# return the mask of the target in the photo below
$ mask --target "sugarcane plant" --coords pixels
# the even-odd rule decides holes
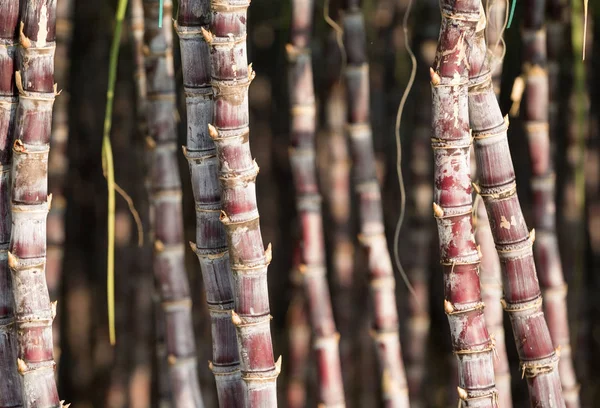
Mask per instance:
[[[313,343],[316,353],[319,377],[319,401],[326,406],[344,406],[344,394],[339,352],[339,337],[333,316],[329,287],[326,277],[325,253],[321,203],[321,197],[317,177],[315,142],[316,112],[310,45],[312,26],[313,0],[292,0],[291,42],[286,46],[289,68],[289,86],[291,102],[291,129],[290,134],[291,144],[289,153],[296,194],[296,203],[301,233],[299,270],[302,277],[314,338]]]
[[[357,195],[360,224],[359,240],[367,252],[371,296],[373,304],[373,340],[376,347],[381,376],[381,393],[386,406],[409,407],[406,378],[400,345],[398,316],[395,292],[395,279],[384,226],[380,187],[377,179],[372,134],[370,123],[369,90],[369,67],[367,57],[365,26],[359,0],[345,0],[342,21],[347,62],[345,70],[345,81],[347,93],[347,130],[353,162],[354,180],[354,188]]]
[[[479,181],[474,186],[484,202],[498,255],[501,263],[504,295],[502,305],[510,317],[520,362],[520,369],[527,380],[531,405],[541,407],[565,407],[557,368],[558,361],[542,309],[542,298],[533,257],[534,234],[528,231],[517,195],[515,176],[507,138],[508,121],[502,116],[492,84],[490,66],[483,29],[480,25],[473,40],[469,61],[469,118],[474,142]]]
[[[12,147],[14,136],[15,117],[18,101],[18,95],[15,83],[16,55],[18,43],[18,32],[19,0],[13,0],[0,3],[0,57],[0,162],[1,169],[0,178],[0,379],[0,407],[5,408],[23,406],[20,382],[16,364],[17,358],[17,347],[15,327],[15,308],[13,290],[13,284],[8,264],[8,250],[11,232],[10,189],[12,162]]]
[[[203,407],[198,378],[194,332],[192,322],[190,290],[185,268],[181,184],[177,161],[177,146],[176,99],[172,45],[173,37],[171,28],[172,4],[169,0],[164,1],[161,15],[159,0],[144,0],[144,19],[145,63],[147,86],[147,102],[146,109],[148,128],[147,144],[150,158],[149,163],[150,215],[153,232],[153,267],[164,316],[169,377],[175,407]],[[162,27],[156,23],[162,15]]]
[[[221,407],[241,407],[245,406],[236,333],[231,317],[234,305],[233,280],[230,267],[225,229],[219,218],[222,210],[221,195],[218,174],[218,163],[215,144],[208,134],[208,126],[213,114],[213,90],[211,85],[210,60],[210,48],[202,33],[202,29],[206,30],[210,22],[210,0],[181,0],[179,6],[175,27],[180,40],[184,89],[186,98],[188,131],[184,153],[189,165],[196,212],[196,242],[190,244],[199,259],[211,321],[213,352],[213,359],[210,365],[216,380],[218,400]]]
[[[485,323],[479,278],[480,256],[474,238],[472,220],[472,192],[470,168],[471,137],[469,132],[467,47],[473,39],[477,27],[485,27],[485,16],[481,14],[481,3],[477,0],[454,1],[440,0],[442,21],[434,68],[430,69],[432,90],[432,145],[434,156],[434,199],[433,208],[438,227],[440,257],[444,272],[444,309],[448,317],[453,349],[458,365],[458,395],[460,403],[467,406],[495,407],[497,398],[494,376],[493,357],[494,345]]]
[[[52,110],[57,88],[54,82],[54,62],[56,27],[56,0],[38,1],[22,1],[20,9],[19,46],[17,51],[18,67],[15,78],[19,99],[16,115],[15,141],[13,147],[13,176],[11,192],[12,233],[8,253],[8,264],[11,270],[14,294],[18,350],[17,368],[22,377],[23,405],[27,407],[61,407],[58,395],[54,374],[52,322],[56,312],[56,303],[51,303],[45,276],[46,262],[46,222],[52,196],[48,192],[48,164],[52,119]]]
[[[523,29],[524,54],[523,59],[523,74],[525,78],[525,108],[523,112],[525,123],[525,132],[528,139],[532,171],[531,186],[533,197],[533,223],[536,233],[536,241],[534,252],[538,275],[543,293],[545,315],[554,347],[558,349],[560,354],[559,369],[564,398],[568,407],[579,407],[579,391],[572,360],[566,299],[567,295],[567,285],[564,279],[556,233],[556,210],[555,199],[556,181],[549,134],[549,82],[547,62],[547,49],[545,19],[545,1],[537,1],[527,0]]]
[[[211,51],[211,77],[215,101],[212,123],[208,125],[209,134],[215,143],[218,161],[222,211],[220,218],[226,231],[234,289],[234,310],[231,317],[236,328],[242,378],[245,383],[246,405],[250,407],[277,407],[276,381],[280,371],[280,359],[275,363],[271,338],[267,270],[272,256],[271,245],[264,249],[260,227],[260,221],[256,198],[256,180],[259,169],[251,154],[249,140],[250,131],[249,124],[248,89],[256,74],[248,63],[246,48],[248,0],[211,0],[212,17],[209,30],[201,29]]]

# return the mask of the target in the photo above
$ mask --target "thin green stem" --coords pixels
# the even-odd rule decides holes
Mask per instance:
[[[102,157],[103,171],[107,181],[108,194],[107,223],[107,296],[110,344],[115,346],[116,342],[115,317],[114,282],[114,252],[115,230],[115,189],[114,166],[110,135],[112,124],[112,116],[114,96],[114,92],[116,81],[120,43],[123,22],[126,12],[128,0],[119,0],[118,6],[115,18],[116,19],[113,39],[110,52],[108,84],[102,147]]]

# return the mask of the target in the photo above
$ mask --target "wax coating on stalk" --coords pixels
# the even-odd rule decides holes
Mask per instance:
[[[150,160],[149,183],[150,187],[151,221],[153,225],[154,271],[164,315],[167,353],[170,380],[175,407],[203,407],[198,379],[195,340],[192,321],[190,290],[185,267],[181,184],[177,161],[176,101],[172,45],[171,15],[172,3],[168,0],[164,4],[164,28],[158,28],[156,22],[160,8],[157,0],[144,0],[145,36],[147,93],[148,147]]]
[[[0,167],[1,171],[0,176],[0,380],[0,408],[22,407],[23,403],[20,379],[15,362],[17,361],[17,343],[15,327],[15,309],[12,279],[8,264],[8,248],[11,232],[10,185],[12,161],[12,147],[14,138],[15,118],[18,101],[18,95],[14,79],[14,73],[17,65],[16,54],[18,43],[18,30],[19,0],[13,0],[0,3]]]
[[[179,2],[179,8],[175,27],[180,40],[183,78],[186,101],[188,124],[187,140],[184,153],[189,165],[196,212],[196,241],[191,245],[199,259],[211,321],[213,356],[210,367],[214,374],[217,387],[217,394],[220,407],[245,407],[244,384],[241,378],[239,353],[235,329],[231,317],[234,306],[234,292],[225,229],[220,219],[222,205],[218,173],[218,161],[215,145],[208,132],[208,125],[212,119],[214,103],[210,72],[210,46],[202,34],[202,29],[208,29],[210,18],[210,0],[184,0]]]
[[[358,196],[360,227],[359,240],[367,252],[371,297],[373,304],[373,340],[376,347],[381,377],[381,394],[386,407],[409,407],[405,370],[400,346],[394,274],[384,229],[380,187],[376,175],[375,158],[369,110],[369,69],[366,50],[366,36],[363,17],[356,1],[348,1],[343,16],[344,41],[347,57],[345,80],[347,92],[347,111],[348,133],[353,161],[355,190]]]
[[[221,219],[226,231],[230,262],[233,278],[235,312],[232,312],[232,320],[236,327],[242,380],[244,380],[248,407],[277,407],[276,383],[280,368],[280,360],[275,363],[270,328],[270,316],[267,277],[267,271],[271,258],[271,245],[264,249],[256,199],[256,178],[258,174],[258,166],[252,157],[249,142],[250,130],[249,126],[248,89],[255,75],[247,60],[246,38],[248,0],[211,0],[212,17],[210,31],[203,30],[203,34],[211,49],[211,74],[215,100],[212,122],[208,127],[210,137],[214,140],[219,164],[219,176],[222,208]]]
[[[11,269],[15,303],[18,350],[17,368],[22,377],[22,391],[24,407],[60,407],[54,374],[52,323],[56,310],[56,304],[51,304],[45,275],[46,261],[46,221],[51,199],[48,193],[48,156],[51,130],[52,110],[56,92],[54,81],[56,0],[21,1],[19,39],[20,46],[17,52],[18,70],[15,76],[15,83],[19,91],[19,102],[16,113],[15,142],[13,146],[13,177],[11,193],[12,215],[12,232],[8,253],[8,265]]]
[[[288,75],[291,104],[291,129],[289,154],[296,195],[296,204],[301,233],[300,258],[299,270],[302,276],[312,329],[314,334],[314,346],[316,353],[319,378],[319,403],[328,406],[344,407],[344,393],[339,351],[339,337],[333,316],[329,287],[326,277],[325,254],[321,199],[317,177],[315,143],[316,111],[310,45],[314,4],[312,0],[293,0],[292,5],[291,42],[286,47],[288,61]]]
[[[453,350],[458,361],[458,394],[461,406],[478,407],[495,407],[497,403],[497,391],[495,387],[493,360],[494,344],[487,329],[483,312],[484,305],[481,297],[479,277],[480,256],[474,239],[472,220],[472,192],[470,168],[470,156],[471,136],[469,130],[467,52],[480,19],[481,3],[477,0],[450,1],[440,0],[442,20],[435,63],[430,72],[432,88],[432,120],[433,126],[432,145],[434,156],[434,199],[433,208],[438,227],[440,257],[444,272],[445,299],[444,308],[449,320]]]
[[[565,407],[557,370],[558,359],[553,346],[542,309],[542,299],[534,262],[532,247],[535,235],[529,233],[521,209],[516,191],[515,176],[507,140],[507,123],[501,114],[492,85],[484,35],[482,28],[473,40],[470,58],[469,105],[469,116],[474,140],[479,182],[478,191],[483,198],[501,265],[504,291],[503,307],[509,313],[519,356],[523,375],[527,379],[531,405],[539,407]]]

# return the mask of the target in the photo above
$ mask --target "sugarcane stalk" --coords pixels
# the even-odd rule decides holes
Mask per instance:
[[[406,271],[417,298],[409,296],[407,300],[409,313],[405,351],[405,359],[407,367],[407,377],[411,404],[416,407],[424,406],[426,397],[423,385],[426,373],[427,341],[430,331],[430,313],[429,309],[430,295],[429,283],[431,272],[430,248],[434,233],[434,224],[429,210],[433,192],[433,166],[431,162],[430,140],[431,136],[431,109],[415,109],[414,124],[410,147],[410,181],[407,197],[408,222],[411,256],[406,259]],[[415,14],[420,17],[416,24],[423,28],[415,33],[417,67],[427,69],[434,63],[439,27],[439,6],[436,0],[429,0],[420,4],[421,9]],[[431,88],[426,75],[418,75],[415,82],[416,102],[419,106],[431,107]]]
[[[507,121],[503,118],[492,86],[490,69],[483,30],[479,30],[474,38],[469,61],[470,68],[469,95],[469,115],[474,141],[479,181],[477,191],[482,196],[489,218],[490,225],[501,264],[504,290],[503,307],[509,313],[519,356],[522,374],[527,380],[531,405],[541,407],[564,407],[557,367],[558,361],[542,309],[542,297],[536,274],[532,248],[535,236],[528,231],[517,196],[515,177],[507,139]]]
[[[312,0],[293,0],[292,7],[291,40],[286,48],[289,66],[288,70],[291,105],[290,159],[296,194],[296,204],[300,226],[301,236],[299,269],[302,276],[314,339],[313,346],[316,352],[319,377],[319,402],[326,406],[344,406],[345,402],[339,352],[339,337],[333,316],[330,293],[326,277],[324,238],[321,208],[321,197],[317,178],[315,140],[316,112],[310,44],[311,38],[313,8],[314,4]]]
[[[553,344],[560,352],[559,370],[565,403],[570,407],[579,407],[579,392],[571,355],[570,338],[566,301],[567,293],[567,285],[564,279],[556,233],[555,191],[556,183],[549,133],[549,83],[547,67],[546,30],[544,24],[545,2],[527,0],[523,31],[524,53],[523,57],[525,81],[525,109],[524,113],[525,129],[529,144],[532,166],[531,186],[533,195],[533,225],[536,231],[536,243],[534,247],[534,254],[544,300],[544,309]]]
[[[145,40],[145,62],[147,85],[147,106],[148,135],[147,142],[150,158],[150,193],[151,219],[153,231],[154,272],[164,314],[168,368],[174,403],[177,407],[203,407],[198,378],[194,331],[192,322],[190,290],[185,268],[181,184],[177,161],[177,144],[174,68],[173,64],[171,19],[172,3],[168,0],[164,2],[162,29],[157,25],[160,9],[159,0],[144,0]]]
[[[470,155],[471,137],[469,132],[468,91],[468,45],[473,39],[476,27],[485,27],[481,3],[477,0],[453,1],[441,0],[442,22],[434,68],[430,71],[431,77],[433,105],[432,110],[433,129],[432,144],[434,155],[434,215],[437,220],[441,263],[444,271],[445,300],[444,307],[449,321],[453,350],[457,358],[459,379],[458,394],[461,405],[495,407],[497,403],[497,391],[495,387],[493,361],[494,344],[488,333],[483,312],[484,305],[481,296],[479,278],[480,255],[474,239],[472,220],[472,192],[470,168]]]
[[[20,15],[21,22],[18,55],[18,70],[15,75],[16,85],[19,91],[19,101],[16,114],[15,142],[13,146],[13,178],[11,192],[12,232],[8,253],[8,264],[11,270],[14,291],[18,348],[18,370],[22,377],[22,393],[25,407],[60,407],[54,374],[55,363],[53,357],[52,322],[56,312],[56,304],[50,301],[45,275],[46,261],[46,220],[52,196],[48,194],[48,157],[51,133],[52,109],[56,93],[54,81],[54,60],[56,29],[56,0],[21,2]]]
[[[211,71],[213,91],[215,96],[213,122],[208,126],[210,137],[214,139],[219,165],[219,176],[222,204],[221,221],[225,227],[234,287],[234,310],[232,320],[236,327],[242,379],[245,383],[246,403],[249,407],[277,407],[276,383],[280,368],[280,360],[275,363],[270,328],[270,313],[267,280],[267,271],[271,258],[271,245],[265,250],[263,245],[256,199],[256,178],[258,174],[258,166],[252,158],[249,141],[248,89],[255,75],[247,60],[246,44],[248,0],[211,0],[212,18],[209,31],[203,29],[203,34],[211,49]]]
[[[496,384],[499,395],[498,400],[501,407],[512,408],[512,397],[510,367],[505,344],[505,335],[503,323],[502,295],[503,291],[500,261],[497,254],[484,203],[478,200],[476,207],[474,216],[475,238],[481,254],[480,279],[482,298],[486,306],[484,314],[488,330],[495,343],[495,355],[494,368]],[[501,0],[490,1],[487,5],[485,34],[492,71],[492,81],[495,94],[499,99],[505,45],[502,36],[506,22],[506,3]],[[471,148],[472,159],[471,157],[472,170],[476,173],[475,156]]]
[[[7,252],[11,234],[10,187],[12,160],[12,146],[14,138],[15,121],[18,99],[17,89],[15,85],[16,53],[18,42],[17,26],[19,13],[19,0],[13,0],[0,3],[0,162],[1,169],[0,180],[0,379],[0,408],[23,407],[20,381],[15,362],[17,358],[17,345],[15,329],[15,309],[12,279],[8,264]]]
[[[408,393],[399,337],[398,316],[395,292],[395,280],[384,227],[380,187],[377,179],[369,107],[369,68],[366,51],[366,38],[363,17],[357,0],[347,0],[345,4],[343,15],[344,42],[347,56],[347,64],[345,74],[345,81],[347,92],[347,131],[350,142],[354,174],[354,188],[358,196],[360,227],[359,239],[368,256],[368,271],[373,309],[373,340],[376,348],[381,378],[381,394],[386,406],[402,407],[409,406]]]
[[[481,254],[480,276],[482,300],[485,304],[484,315],[489,332],[494,340],[495,350],[494,368],[496,385],[499,394],[498,405],[504,408],[512,408],[512,400],[510,366],[506,350],[502,303],[502,278],[500,261],[498,257],[484,204],[480,201],[476,207],[475,240],[479,246]]]
[[[211,323],[213,354],[213,360],[210,365],[216,380],[218,401],[221,407],[243,407],[245,403],[240,368],[240,363],[235,328],[231,319],[234,303],[233,285],[225,230],[219,219],[222,206],[218,174],[218,163],[215,144],[208,134],[208,126],[213,114],[213,92],[210,73],[210,48],[202,33],[201,28],[207,29],[210,22],[210,2],[206,0],[184,0],[179,3],[176,26],[180,41],[184,87],[186,98],[188,125],[187,141],[184,153],[189,165],[196,212],[196,242],[191,244],[200,262]]]

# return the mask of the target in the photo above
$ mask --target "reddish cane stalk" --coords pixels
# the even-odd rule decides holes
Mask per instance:
[[[515,177],[507,139],[507,124],[501,114],[493,87],[483,31],[479,31],[472,43],[470,66],[469,116],[474,139],[479,181],[478,192],[483,198],[489,218],[490,225],[502,267],[504,294],[503,305],[510,317],[521,363],[521,370],[528,383],[531,405],[537,407],[564,407],[560,381],[556,368],[558,361],[542,309],[542,298],[536,274],[532,248],[534,236],[529,234],[521,209],[516,191]]]
[[[369,69],[366,51],[366,37],[362,13],[357,0],[347,0],[343,18],[344,38],[347,56],[346,81],[348,108],[348,131],[354,165],[355,189],[359,197],[360,233],[359,238],[368,255],[370,287],[373,304],[373,339],[376,346],[381,374],[381,392],[386,407],[409,407],[408,392],[400,345],[394,274],[384,229],[380,187],[377,181],[372,133],[369,121]]]
[[[476,220],[475,239],[480,248],[481,255],[480,276],[482,298],[485,304],[484,314],[488,330],[495,341],[495,353],[494,368],[496,383],[499,395],[499,406],[506,408],[512,408],[512,401],[510,367],[506,351],[505,340],[505,334],[503,324],[502,293],[502,281],[500,261],[498,257],[484,204],[480,202],[476,207]]]
[[[175,407],[203,407],[197,375],[197,364],[191,310],[190,290],[184,264],[183,222],[181,196],[181,184],[177,161],[177,142],[174,70],[173,66],[172,49],[171,15],[172,3],[168,0],[164,1],[163,28],[158,28],[159,0],[144,0],[147,95],[148,144],[150,151],[150,193],[151,215],[154,232],[154,272],[161,299],[161,306],[164,312],[168,366]]]
[[[479,0],[450,1],[441,0],[442,22],[435,63],[431,73],[433,108],[433,133],[432,144],[435,165],[434,182],[434,213],[438,226],[441,262],[444,270],[445,292],[444,308],[449,320],[453,348],[458,364],[459,383],[458,394],[463,406],[492,407],[497,406],[497,393],[494,382],[493,355],[494,344],[489,335],[485,322],[478,275],[480,258],[473,234],[472,217],[472,191],[470,171],[470,148],[471,142],[468,117],[468,71],[467,50],[479,21],[485,21],[485,16],[480,16],[481,6]]]
[[[17,25],[19,13],[19,0],[13,0],[0,3],[0,164],[1,168],[0,181],[0,408],[23,407],[20,382],[15,362],[17,358],[17,348],[15,328],[15,309],[12,280],[7,261],[7,252],[11,234],[10,189],[10,174],[12,163],[12,147],[14,136],[15,115],[18,102],[14,76],[16,66],[17,32]]]
[[[51,133],[52,109],[56,92],[54,81],[54,64],[56,1],[50,0],[21,2],[20,47],[18,51],[19,69],[16,75],[16,85],[19,90],[19,102],[16,114],[16,139],[13,149],[12,216],[12,233],[8,255],[8,263],[12,273],[15,302],[18,345],[18,369],[22,377],[23,402],[25,407],[60,407],[54,374],[55,363],[53,357],[52,324],[57,304],[51,304],[45,277],[46,257],[46,221],[51,199],[48,193],[48,157]]]
[[[294,0],[292,12],[291,43],[286,47],[289,64],[289,84],[291,103],[291,145],[289,153],[296,194],[296,202],[301,231],[300,260],[299,270],[302,275],[314,338],[314,347],[316,351],[319,376],[319,402],[329,407],[345,405],[344,394],[339,352],[339,336],[333,317],[329,288],[326,277],[325,254],[321,208],[321,197],[317,179],[315,141],[316,113],[310,47],[312,24],[313,0]]]
[[[256,178],[258,174],[258,166],[252,158],[249,142],[249,124],[248,89],[255,74],[247,62],[246,44],[248,0],[211,0],[212,13],[211,32],[203,30],[203,35],[211,47],[211,63],[212,83],[215,96],[215,106],[212,125],[208,126],[210,135],[215,143],[219,160],[222,207],[221,219],[226,231],[230,262],[233,275],[235,308],[232,318],[237,330],[241,374],[246,386],[246,406],[251,407],[277,407],[276,383],[280,368],[280,360],[275,364],[270,329],[270,315],[267,276],[267,271],[271,258],[271,245],[265,250],[263,245],[256,199]]]
[[[567,288],[563,274],[556,232],[555,181],[556,177],[551,153],[548,118],[549,110],[549,87],[546,52],[546,30],[544,26],[544,2],[527,0],[523,34],[524,50],[524,64],[526,107],[524,114],[526,132],[529,144],[532,164],[533,222],[536,232],[536,243],[534,250],[539,279],[543,292],[545,313],[553,344],[560,352],[559,370],[564,397],[569,407],[579,407],[578,386],[571,356],[570,337],[566,302]]]
[[[72,27],[70,18],[73,4],[72,0],[57,1],[56,20],[56,46],[55,69],[55,81],[62,88],[60,97],[56,99],[54,106],[51,141],[52,147],[49,156],[48,168],[49,188],[53,198],[47,221],[48,225],[47,232],[48,236],[47,261],[46,276],[51,299],[58,300],[62,275],[63,248],[65,239],[65,227],[64,218],[66,207],[66,199],[64,195],[64,189],[68,167],[67,147],[69,127],[68,118],[69,96],[69,90],[63,87],[69,87],[70,50]],[[53,352],[58,363],[60,356],[60,313],[54,320],[53,333],[55,348]]]
[[[233,283],[229,262],[225,229],[219,219],[221,210],[221,194],[218,179],[218,162],[215,145],[208,133],[208,125],[213,113],[213,92],[210,73],[210,49],[202,34],[201,27],[208,27],[210,20],[210,0],[182,0],[179,4],[176,27],[180,40],[183,77],[187,108],[188,129],[187,142],[184,152],[189,165],[196,210],[196,242],[191,244],[200,262],[211,321],[213,352],[213,360],[210,365],[216,379],[218,400],[221,407],[244,407],[243,383],[240,372],[240,363],[235,328],[231,319],[231,314],[234,304]]]

